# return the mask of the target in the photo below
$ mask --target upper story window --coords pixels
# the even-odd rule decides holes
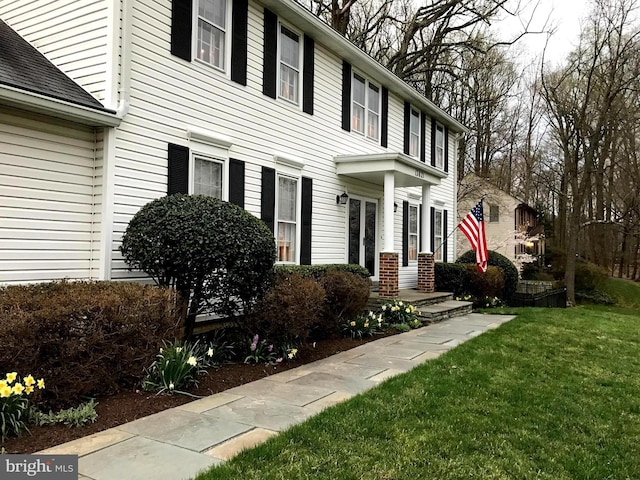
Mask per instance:
[[[445,140],[445,133],[444,126],[438,123],[436,124],[435,145],[435,166],[440,169],[444,168]]]
[[[381,100],[380,87],[370,82],[366,79],[354,72],[352,79],[352,130],[356,131],[374,140],[379,140],[380,126],[380,104]]]
[[[301,47],[300,36],[291,30],[280,24],[279,43],[279,96],[295,104],[299,104],[300,79]]]
[[[418,206],[414,205],[409,205],[409,210],[408,235],[409,239],[408,258],[410,261],[414,261],[418,259]]]
[[[227,34],[230,21],[228,0],[196,0],[197,4],[197,33],[196,56],[199,59],[221,70],[226,70],[227,46]]]
[[[490,211],[489,222],[499,222],[499,206],[495,205],[491,205],[490,207]]]
[[[409,143],[409,155],[416,157],[420,156],[420,112],[412,108],[410,114],[410,120]]]
[[[277,236],[277,249],[278,261],[295,263],[297,258],[297,247],[296,243],[297,233],[298,201],[297,203],[298,187],[298,179],[282,175],[278,175],[277,194],[277,224],[276,228]]]

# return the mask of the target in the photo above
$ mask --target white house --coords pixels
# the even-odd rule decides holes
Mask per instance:
[[[393,288],[415,288],[418,276],[418,253],[436,251],[436,261],[452,261],[455,254],[455,236],[440,247],[456,224],[456,138],[465,128],[293,0],[54,0],[47,2],[15,0],[0,3],[0,18],[7,24],[0,31],[0,69],[17,62],[7,51],[26,56],[10,77],[0,74],[0,283],[25,282],[64,278],[125,279],[143,278],[142,272],[129,272],[117,249],[129,220],[142,205],[172,192],[203,193],[234,202],[264,220],[275,233],[279,263],[358,263],[369,269],[373,280],[388,284],[387,262],[398,265],[390,279]],[[90,95],[78,102],[79,92],[60,93],[45,82],[37,89],[32,88],[36,51],[20,46],[7,25]],[[80,109],[83,116],[67,112]]]

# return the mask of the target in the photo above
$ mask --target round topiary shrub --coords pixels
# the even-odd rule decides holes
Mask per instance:
[[[500,268],[503,270],[504,278],[504,288],[502,298],[504,302],[508,304],[510,300],[513,296],[516,290],[519,276],[517,268],[515,266],[509,259],[495,251],[488,251],[488,266],[495,266]],[[471,264],[475,264],[476,258],[475,251],[469,250],[459,257],[455,263]]]
[[[203,195],[174,194],[157,199],[144,206],[131,220],[125,232],[120,250],[130,269],[138,269],[144,271],[159,285],[175,287],[185,301],[185,338],[192,335],[196,314],[204,312],[230,317],[249,310],[264,294],[269,285],[276,252],[274,235],[262,221],[236,205]]]

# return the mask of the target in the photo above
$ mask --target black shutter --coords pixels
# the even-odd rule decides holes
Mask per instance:
[[[231,158],[229,162],[229,202],[234,203],[244,209],[245,191],[245,164],[243,161]]]
[[[423,112],[421,112],[420,119],[421,138],[420,151],[420,160],[424,163],[426,163],[426,114]]]
[[[275,170],[268,167],[262,167],[261,192],[261,218],[273,233],[275,230],[274,214],[275,206]]]
[[[403,210],[402,231],[402,266],[408,266],[409,262],[408,254],[409,252],[409,205],[408,201],[404,201],[402,206]]]
[[[180,145],[172,144],[168,144],[168,179],[167,194],[181,193],[188,194],[189,157],[189,148]]]
[[[423,223],[422,213],[423,211],[423,206],[421,203],[419,206],[419,217],[418,226],[419,230],[418,234],[419,242],[419,252],[423,252],[423,240],[422,235],[423,227],[422,229]]]
[[[443,262],[447,262],[447,254],[448,242],[447,238],[448,232],[448,211],[444,209],[443,214],[443,233],[442,235],[444,239],[442,247],[442,256]]]
[[[233,0],[232,11],[232,34],[231,57],[231,69],[230,74],[231,80],[239,84],[247,86],[247,59],[248,5],[248,0]]]
[[[311,178],[302,177],[302,182],[301,216],[302,223],[301,234],[300,265],[311,265],[312,231],[312,202],[313,182]]]
[[[315,43],[313,39],[305,34],[304,39],[303,78],[303,111],[313,116],[314,110],[314,73]]]
[[[431,125],[431,165],[434,166],[436,165],[436,122],[435,118],[432,118]]]
[[[388,113],[389,93],[388,89],[382,86],[382,95],[381,99],[382,101],[381,112],[382,116],[381,127],[381,146],[386,148],[388,145]]]
[[[448,152],[449,148],[448,143],[448,128],[446,125],[444,128],[444,172],[448,172],[449,167],[448,156]]]
[[[435,230],[434,232],[435,224],[435,209],[434,207],[430,207],[430,237],[431,252],[435,254]]]
[[[263,61],[263,93],[268,96],[275,99],[277,88],[276,82],[277,62],[277,15],[265,8],[264,10]]]
[[[351,96],[352,74],[352,66],[347,62],[343,60],[342,75],[342,129],[349,132],[351,129]]]
[[[404,146],[403,150],[405,154],[409,155],[410,151],[410,129],[411,111],[411,107],[409,103],[405,101],[404,104]]]
[[[171,54],[188,61],[191,61],[192,38],[192,0],[172,0],[172,6],[171,29]]]

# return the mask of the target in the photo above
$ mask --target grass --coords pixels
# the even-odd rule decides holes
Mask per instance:
[[[638,285],[614,283],[611,288],[629,301],[616,309],[586,306],[569,309],[517,309],[519,317],[494,331],[490,331],[401,376],[394,377],[373,390],[334,407],[211,470],[197,479],[366,479],[387,480],[416,479],[613,479],[640,478],[640,357],[640,317],[634,304],[640,296]]]

